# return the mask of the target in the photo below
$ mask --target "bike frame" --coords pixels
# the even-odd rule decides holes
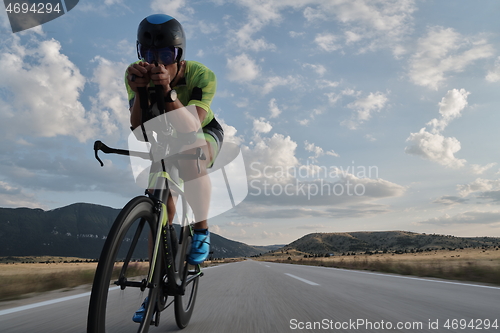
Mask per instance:
[[[207,159],[201,148],[197,148],[196,154],[178,154],[155,161],[153,152],[161,151],[169,153],[168,143],[165,147],[152,136],[148,134],[142,121],[141,126],[143,140],[151,144],[150,153],[111,148],[100,141],[94,143],[95,157],[103,165],[98,155],[99,150],[107,154],[111,153],[138,157],[152,161],[149,187],[145,192],[155,204],[155,212],[158,216],[156,234],[147,281],[141,283],[141,290],[153,287],[153,281],[155,270],[162,267],[157,261],[161,250],[163,256],[168,278],[168,295],[184,295],[186,285],[191,281],[202,275],[201,265],[196,265],[195,272],[189,272],[187,265],[184,260],[187,253],[179,253],[174,257],[166,238],[169,234],[168,227],[169,223],[168,218],[167,200],[172,190],[182,198],[182,215],[179,219],[181,224],[180,245],[194,233],[188,216],[189,212],[188,205],[184,195],[183,180],[179,178],[175,161],[183,159],[196,159],[199,167],[199,160]],[[148,92],[145,88],[138,88],[141,103],[142,119],[147,119],[148,106]],[[161,114],[165,113],[165,107],[163,99],[163,87],[155,86],[154,91],[158,105]],[[128,285],[137,287],[138,282],[125,282],[121,284],[117,281],[123,290]]]

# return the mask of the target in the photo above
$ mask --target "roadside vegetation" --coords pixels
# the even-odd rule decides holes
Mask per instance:
[[[70,290],[73,288],[84,285],[89,285],[89,290],[92,283],[97,265],[97,260],[74,258],[52,257],[2,257],[0,260],[0,286],[0,301],[12,300],[30,296],[39,293],[56,290]],[[148,262],[143,262],[137,261],[131,267],[138,276],[147,274]],[[204,267],[237,261],[239,259],[218,259],[216,260],[204,262]],[[118,270],[114,274],[118,276]]]
[[[346,253],[339,255],[313,255],[291,250],[283,253],[269,253],[256,259],[260,260],[293,264],[307,265],[360,270],[407,275],[484,283],[500,285],[500,252],[497,247],[489,248],[461,249],[445,249],[414,253]]]

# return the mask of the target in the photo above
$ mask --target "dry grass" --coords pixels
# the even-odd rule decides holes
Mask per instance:
[[[68,289],[83,285],[92,283],[97,265],[97,262],[85,262],[87,259],[75,258],[49,257],[11,257],[7,258],[0,258],[0,301],[15,299],[34,293],[38,293],[60,289]],[[131,268],[133,269],[132,275],[145,275],[149,266],[148,262],[142,263],[134,263]],[[238,261],[243,259],[223,259],[215,261],[206,261],[203,265],[203,267]],[[114,273],[114,279],[118,274],[117,269]]]
[[[73,288],[78,286],[92,283],[94,276],[97,263],[88,263],[84,262],[78,263],[67,263],[61,262],[53,263],[55,258],[50,257],[50,259],[45,259],[45,263],[18,263],[0,264],[0,295],[2,301],[19,298],[28,294],[37,293],[61,289]],[[148,263],[132,263],[133,274],[141,275],[147,271]],[[116,271],[114,275],[119,274]]]
[[[490,283],[500,285],[500,251],[494,249],[490,250],[476,249],[453,250],[443,250],[412,254],[375,254],[371,255],[363,254],[344,256],[336,256],[328,258],[305,258],[298,253],[281,254],[261,258],[261,260],[299,264],[374,271],[426,277],[432,277],[468,281]]]

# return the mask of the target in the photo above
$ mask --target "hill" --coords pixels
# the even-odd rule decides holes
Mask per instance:
[[[0,208],[0,256],[56,256],[90,258],[98,258],[109,230],[120,210],[98,205],[83,203],[77,203],[64,207],[47,211],[40,209],[18,208]],[[212,249],[214,258],[225,258],[257,255],[262,252],[262,248],[254,247],[228,239],[211,232]]]
[[[324,254],[328,253],[338,255],[343,253],[360,252],[417,252],[426,251],[437,249],[462,248],[500,246],[500,238],[486,237],[458,237],[446,235],[427,234],[423,234],[401,231],[385,231],[383,232],[361,232],[339,233],[317,233],[309,234],[289,244],[282,249],[287,251],[294,250],[311,254]]]

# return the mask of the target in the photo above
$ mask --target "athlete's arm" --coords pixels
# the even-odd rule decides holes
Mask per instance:
[[[131,115],[130,118],[130,122],[133,129],[141,125],[142,115],[140,104],[140,99],[137,88],[142,87],[147,87],[151,79],[150,77],[149,70],[153,66],[146,62],[140,62],[132,64],[128,67],[126,76],[128,85],[135,94],[133,105],[130,108]]]
[[[187,133],[197,131],[201,128],[201,124],[207,115],[207,111],[200,107],[196,107],[197,116],[190,113],[180,101],[178,100],[172,102],[166,102],[165,104],[166,112],[175,111],[168,114],[168,119],[179,132]],[[164,94],[168,93],[171,89],[170,83],[172,82],[171,77],[177,73],[175,81],[179,80],[184,74],[185,68],[185,62],[181,62],[178,73],[176,64],[165,66],[161,64],[157,67],[153,67],[151,70],[151,79],[155,85],[162,85],[164,88]]]

